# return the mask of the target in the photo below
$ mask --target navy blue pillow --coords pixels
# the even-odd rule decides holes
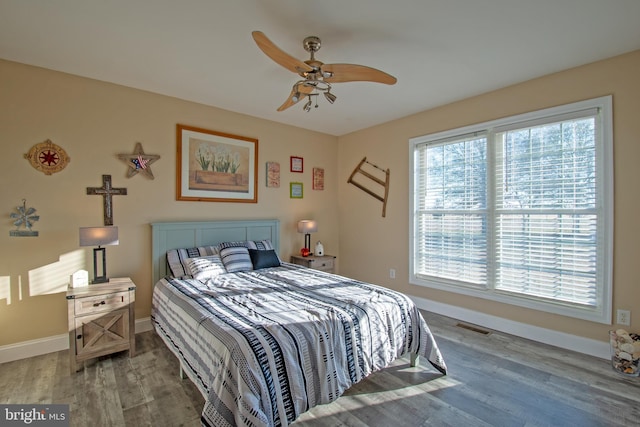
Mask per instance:
[[[274,250],[260,250],[248,249],[249,253],[254,270],[271,267],[277,267],[281,265],[280,260]]]

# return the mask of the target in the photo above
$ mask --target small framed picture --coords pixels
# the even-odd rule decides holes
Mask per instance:
[[[322,168],[315,167],[313,168],[313,172],[312,189],[315,190],[324,190],[324,169]]]
[[[301,182],[291,182],[290,185],[290,198],[295,198],[302,199],[303,197],[303,183]]]
[[[267,162],[266,167],[266,187],[280,188],[280,164],[277,162]]]
[[[293,172],[302,173],[303,171],[303,157],[291,156],[290,159],[290,171]]]

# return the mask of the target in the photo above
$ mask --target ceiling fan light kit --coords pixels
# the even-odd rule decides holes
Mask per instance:
[[[309,112],[313,104],[313,97],[315,97],[315,108],[318,108],[317,96],[322,93],[327,101],[332,105],[338,97],[331,92],[331,83],[338,83],[354,81],[366,81],[391,85],[397,82],[396,78],[382,71],[366,66],[351,64],[325,64],[315,58],[315,53],[321,48],[321,39],[315,36],[306,37],[303,41],[303,48],[310,53],[310,60],[301,61],[288,54],[279,48],[260,31],[255,31],[251,34],[259,48],[275,62],[292,72],[296,73],[304,79],[295,83],[288,98],[277,110],[282,111],[294,105],[305,97],[309,98],[303,107],[304,111]]]

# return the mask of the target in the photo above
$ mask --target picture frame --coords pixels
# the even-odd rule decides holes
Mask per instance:
[[[276,188],[280,188],[280,163],[276,162],[266,162],[266,187]]]
[[[290,198],[295,199],[302,199],[304,190],[303,189],[303,183],[301,182],[290,182]]]
[[[302,173],[303,171],[303,163],[304,161],[302,157],[295,156],[291,156],[290,159],[290,171],[293,172],[298,173]]]
[[[312,172],[312,189],[315,190],[324,190],[324,168],[314,167]]]
[[[191,201],[230,202],[257,203],[258,199],[258,139],[214,131],[185,125],[177,124],[176,129],[177,151],[176,180],[176,200]]]

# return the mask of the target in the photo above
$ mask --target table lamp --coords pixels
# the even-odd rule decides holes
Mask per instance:
[[[305,234],[305,245],[302,251],[301,251],[303,256],[310,255],[310,232],[317,232],[317,224],[315,220],[300,220],[297,225],[297,232]]]
[[[90,246],[98,246],[93,251],[94,280],[90,283],[105,283],[109,281],[106,270],[106,249],[101,246],[110,245],[119,245],[118,232],[118,228],[114,226],[105,226],[103,227],[81,227],[79,230],[79,244],[81,247]],[[98,275],[98,253],[101,252],[102,260],[101,275]]]

